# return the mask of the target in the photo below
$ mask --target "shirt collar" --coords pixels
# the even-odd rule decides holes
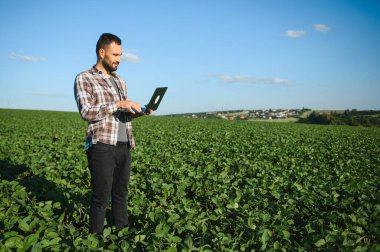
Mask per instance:
[[[101,71],[95,67],[95,64],[92,68],[92,73],[96,73],[99,74],[104,78],[109,78],[108,76]],[[116,71],[115,71],[111,73],[112,76],[116,78],[118,78],[118,74],[117,76]]]

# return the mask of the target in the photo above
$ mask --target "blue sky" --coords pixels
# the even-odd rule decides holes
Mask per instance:
[[[156,114],[165,114],[240,109],[294,108],[331,109],[380,109],[380,1],[358,0],[286,0],[185,0],[97,1],[93,0],[81,1],[42,1],[1,0],[0,5],[0,70],[0,108],[39,109],[73,111],[77,110],[73,94],[73,85],[76,74],[92,67],[96,62],[95,45],[101,33],[108,32],[116,34],[122,39],[124,59],[117,72],[128,82],[129,98],[143,104],[148,102],[156,86],[169,86],[168,90]]]

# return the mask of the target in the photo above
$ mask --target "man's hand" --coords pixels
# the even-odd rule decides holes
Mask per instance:
[[[133,115],[132,116],[133,118],[137,118],[144,115],[149,115],[154,111],[152,110],[148,108],[147,108],[144,113],[136,113]]]
[[[153,112],[153,110],[149,108],[147,108],[144,114],[149,115]]]
[[[137,103],[133,101],[129,100],[121,100],[123,101],[118,101],[116,104],[117,108],[121,108],[129,110],[132,114],[135,114],[136,112],[135,113],[134,109],[138,111],[139,112],[141,112],[141,106]]]

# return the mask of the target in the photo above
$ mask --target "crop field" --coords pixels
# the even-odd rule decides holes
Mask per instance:
[[[275,123],[147,116],[134,120],[134,131],[137,146],[132,155],[132,170],[128,201],[130,226],[119,231],[111,226],[112,221],[108,210],[106,227],[102,237],[88,234],[90,179],[84,148],[84,141],[86,124],[77,113],[40,111],[0,110],[0,251],[89,251],[93,250],[124,251],[334,251],[380,251],[380,128],[311,125],[294,123]]]

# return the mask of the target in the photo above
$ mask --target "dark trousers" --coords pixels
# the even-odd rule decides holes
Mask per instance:
[[[129,146],[125,143],[120,143],[116,146],[109,145],[98,142],[87,150],[87,155],[91,177],[92,194],[90,210],[90,217],[89,232],[102,234],[103,232],[106,209],[111,198],[111,208],[115,226],[120,229],[128,225],[127,203],[128,189],[130,173],[131,156]]]

